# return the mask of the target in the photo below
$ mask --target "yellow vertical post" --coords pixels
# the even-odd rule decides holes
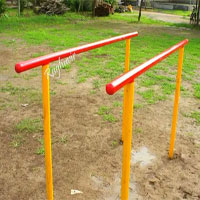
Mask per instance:
[[[132,132],[132,128],[133,112],[134,92],[134,82],[132,83],[130,83],[125,86],[124,94],[125,96],[125,103],[124,116],[123,120],[124,120],[122,131],[123,139],[123,147],[122,170],[121,189],[121,200],[128,200],[129,192],[129,188],[130,170],[131,150]]]
[[[180,93],[181,81],[182,67],[183,63],[184,47],[183,47],[179,49],[179,57],[177,73],[176,82],[176,89],[175,93],[174,106],[172,122],[171,135],[170,143],[169,154],[169,158],[172,158],[173,156],[174,147],[176,134],[176,128],[178,113],[178,108]]]
[[[121,200],[128,200],[129,192],[129,188],[130,170],[131,150],[132,130],[133,110],[134,89],[134,81],[133,83],[127,84],[124,88],[124,92],[123,111],[122,132],[123,149],[122,168],[121,188]],[[129,65],[130,59],[129,61],[130,55],[130,39],[126,39],[126,48],[125,67],[125,72],[129,72]]]
[[[52,162],[51,143],[51,138],[50,111],[50,103],[49,84],[49,75],[47,72],[49,69],[49,65],[44,65],[42,68],[42,81],[43,99],[43,104],[44,122],[44,132],[45,150],[45,157],[46,175],[46,182],[47,196],[47,200],[53,200],[53,186],[52,167]]]
[[[129,70],[130,54],[130,43],[131,39],[127,39],[126,42],[126,47],[125,62],[125,72],[128,72]],[[124,120],[125,116],[125,112],[126,100],[127,102],[126,98],[126,94],[125,96],[126,90],[125,92],[126,88],[125,90],[126,87],[124,87],[124,93],[123,108],[123,117],[122,124],[122,128],[124,127],[124,123],[126,123],[125,118]],[[122,135],[121,139],[123,142],[123,137],[124,137],[123,135],[124,131],[122,131]]]

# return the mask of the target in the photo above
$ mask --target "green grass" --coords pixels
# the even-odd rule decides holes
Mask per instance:
[[[147,24],[164,25],[171,25],[171,23],[161,21],[149,18],[145,16],[143,16],[142,15],[141,20],[142,21],[138,22],[138,16],[137,14],[133,14],[127,13],[129,15],[116,13],[113,15],[108,16],[110,17],[104,17],[104,20],[112,20],[125,21],[129,23],[138,24]]]
[[[143,128],[137,128],[133,131],[137,134],[141,134],[143,132],[142,129]]]
[[[98,111],[99,116],[100,115],[109,114],[111,112],[111,108],[110,108],[106,106],[101,106]]]
[[[190,116],[192,118],[196,120],[197,124],[200,124],[200,112],[194,111],[196,112],[192,112]]]
[[[0,66],[0,71],[4,71],[8,70],[8,67],[4,66]]]
[[[60,80],[56,80],[56,83],[60,85],[67,85],[67,83]]]
[[[152,11],[159,12],[168,14],[172,14],[181,16],[185,17],[189,17],[192,11],[188,11],[178,10],[167,10],[159,9],[155,9]]]
[[[163,83],[162,86],[163,94],[168,95],[172,95],[170,94],[174,93],[176,86],[174,83]]]
[[[198,84],[194,84],[194,96],[199,99],[200,99],[200,83],[196,83]]]
[[[10,145],[15,148],[17,148],[21,146],[26,139],[26,138],[29,134],[34,133],[41,132],[43,130],[42,126],[41,119],[37,118],[26,118],[21,120],[15,125],[14,130],[14,134],[12,135],[12,139]]]
[[[28,118],[24,119],[17,123],[16,128],[17,132],[32,133],[39,132],[43,130],[42,127],[41,119],[35,118],[37,119],[28,119],[30,118],[26,119]]]
[[[138,92],[144,99],[149,104],[154,104],[158,102],[158,101],[165,100],[166,98],[166,96],[159,95],[159,93],[152,89],[148,89],[142,92]]]
[[[55,91],[51,89],[50,91],[50,95],[56,95],[56,91]]]
[[[5,93],[9,93],[11,95],[15,95],[21,93],[22,93],[27,90],[25,88],[21,88],[13,86],[12,83],[8,82],[7,82],[5,86],[3,86],[0,88],[0,92]]]
[[[118,101],[114,101],[113,103],[113,107],[122,107],[123,103],[122,105],[122,102]]]
[[[15,148],[17,148],[21,146],[24,141],[25,140],[23,135],[19,133],[16,134],[12,136],[11,146]]]
[[[33,78],[38,76],[40,74],[37,72],[33,72],[30,74],[23,75],[23,78],[26,80],[31,80]]]
[[[16,106],[14,103],[1,103],[0,106],[0,110],[6,110],[10,108],[12,110],[18,110],[17,104]]]
[[[60,141],[61,143],[66,144],[68,141],[68,136],[67,135],[63,135],[62,137],[61,135]]]
[[[119,145],[119,142],[116,140],[113,140],[111,145],[114,149],[115,148]]]
[[[133,68],[182,40],[189,36],[189,44],[185,47],[185,51],[183,71],[183,80],[194,86],[195,91],[193,95],[199,99],[199,86],[193,81],[197,77],[200,47],[200,37],[189,33],[185,35],[175,31],[172,33],[166,31],[166,26],[182,26],[150,19],[143,16],[140,23],[137,22],[137,16],[133,14],[134,16],[124,15],[117,13],[108,17],[96,18],[93,19],[87,16],[69,12],[62,16],[49,16],[41,15],[37,16],[27,11],[23,17],[16,17],[12,9],[9,19],[4,18],[0,19],[0,34],[5,35],[9,38],[3,40],[4,43],[9,43],[11,36],[15,42],[19,39],[25,44],[31,47],[31,45],[46,45],[52,48],[56,51],[78,46],[80,44],[92,42],[121,34],[126,32],[130,32],[135,25],[145,24],[145,26],[152,25],[159,28],[164,26],[165,29],[160,31],[141,31],[140,36],[136,37],[131,40],[131,48],[130,67]],[[74,64],[78,67],[78,74],[77,83],[85,82],[89,78],[94,78],[91,94],[95,94],[100,87],[118,76],[124,72],[125,46],[125,42],[119,42],[114,44],[93,50],[86,54],[82,54],[81,58],[75,60]],[[178,53],[175,53],[159,64],[145,73],[138,79],[139,85],[138,92],[147,103],[154,103],[167,98],[174,93],[178,57]],[[0,87],[0,92],[7,92],[11,95],[15,95],[22,101],[30,99],[30,103],[36,100],[41,102],[41,94],[32,89],[15,87],[10,82],[5,85]],[[30,75],[27,74],[22,77],[27,80],[32,79],[38,75],[36,71]],[[121,24],[127,27],[126,31],[120,28]],[[57,81],[56,84],[64,85],[63,81]],[[55,96],[56,92],[51,90],[51,94]],[[38,54],[33,54],[34,58]],[[14,43],[9,45],[17,45]],[[70,70],[70,65],[68,70]]]
[[[144,105],[140,103],[134,103],[134,109],[139,109],[143,107]]]
[[[140,22],[138,22],[138,14],[133,13],[133,14],[128,13],[118,14],[120,13],[115,13],[114,15],[104,18],[106,20],[123,21],[127,22],[131,24],[142,24],[151,25],[164,26],[181,27],[189,28],[194,29],[192,28],[199,29],[200,29],[200,28],[195,26],[188,23],[178,23],[166,22],[159,20],[152,19],[146,16],[142,15],[141,18]],[[189,18],[188,21],[189,23]],[[185,15],[184,17],[186,17]]]
[[[103,118],[105,121],[112,122],[116,122],[117,121],[116,117],[112,114],[105,114],[104,116],[103,114]]]
[[[99,89],[101,85],[102,85],[101,80],[94,80],[93,83],[93,88],[95,89]]]
[[[31,88],[25,88],[14,86],[11,82],[7,82],[2,86],[0,88],[0,93],[5,93],[11,96],[14,96],[18,98],[14,100],[17,100],[22,103],[24,102],[29,103],[42,103],[42,97],[41,92],[38,91],[38,90]]]
[[[117,121],[116,117],[112,114],[112,108],[105,106],[101,106],[98,111],[98,114],[101,115],[104,121],[112,122],[116,122]]]
[[[39,142],[41,146],[38,148],[37,147],[36,154],[39,155],[45,155],[45,150],[44,143],[44,139],[38,139],[38,143]]]

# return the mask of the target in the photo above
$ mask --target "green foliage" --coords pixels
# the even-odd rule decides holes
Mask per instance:
[[[92,7],[92,1],[84,0],[64,0],[64,2],[67,6],[68,7],[73,11],[79,12],[77,11],[91,11]]]
[[[117,4],[117,0],[104,0],[104,2],[106,2],[112,5],[112,6]]]
[[[5,0],[0,0],[0,17],[6,10],[6,4]]]

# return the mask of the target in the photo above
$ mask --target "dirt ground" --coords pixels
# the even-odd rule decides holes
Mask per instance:
[[[61,80],[66,82],[66,85],[57,85],[55,79],[51,79],[51,88],[56,91],[56,95],[51,95],[52,144],[53,162],[54,196],[55,200],[118,200],[120,196],[120,186],[122,151],[122,146],[118,142],[121,137],[121,107],[115,108],[114,112],[118,119],[117,123],[110,123],[103,120],[101,116],[97,114],[99,107],[103,105],[112,106],[114,101],[122,101],[122,95],[108,96],[105,91],[105,87],[101,87],[94,95],[90,92],[93,87],[91,79],[84,83],[77,84],[76,80],[78,67],[73,66],[69,72],[62,71]],[[136,152],[145,147],[154,158],[149,164],[143,166],[140,162],[131,162],[130,199],[153,200],[180,200],[184,199],[193,200],[200,200],[200,141],[199,137],[200,127],[191,119],[180,114],[181,112],[200,109],[199,101],[193,98],[181,97],[174,159],[169,160],[168,156],[173,100],[173,95],[167,101],[163,101],[134,110],[132,150]],[[0,200],[46,200],[45,171],[44,156],[35,154],[36,150],[40,145],[37,139],[43,137],[42,131],[24,135],[23,142],[19,147],[15,148],[10,144],[17,133],[15,128],[17,123],[24,118],[42,118],[42,104],[31,102],[25,107],[21,106],[27,101],[19,102],[16,98],[8,93],[0,93],[1,104],[8,103],[14,105],[16,109],[9,107],[0,110]],[[15,49],[1,44],[0,49],[0,66],[7,66],[0,74],[0,82],[2,86],[6,80],[18,87],[26,87],[41,88],[40,68],[35,70],[40,74],[27,81],[20,76],[15,78],[14,64],[18,61],[26,59],[39,51],[52,52],[49,47],[33,46],[31,53],[29,47],[17,45]],[[80,190],[82,194],[71,195],[71,189]],[[135,93],[135,103],[139,103],[141,97]],[[66,142],[60,141],[63,136],[67,138]],[[20,54],[21,49],[24,53]],[[138,86],[136,82],[136,91]]]
[[[189,21],[189,16],[186,20],[184,17],[176,15],[163,13],[151,12],[146,11],[142,11],[142,14],[153,19],[157,20],[166,21],[164,22],[179,23],[184,23],[189,24],[190,20]]]

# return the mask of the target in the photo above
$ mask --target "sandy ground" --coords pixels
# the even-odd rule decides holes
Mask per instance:
[[[118,122],[114,123],[105,122],[97,113],[99,107],[103,105],[112,106],[113,101],[122,101],[122,95],[108,96],[105,91],[105,87],[100,88],[95,95],[90,92],[93,87],[91,79],[81,84],[76,84],[77,67],[73,66],[69,72],[62,71],[61,81],[66,81],[66,85],[56,85],[56,80],[51,78],[51,87],[57,94],[51,96],[52,141],[53,161],[54,193],[55,200],[120,200],[120,186],[122,151],[122,146],[117,142],[121,137],[121,108],[115,108],[113,112],[118,118]],[[200,128],[193,120],[182,115],[180,113],[192,109],[200,109],[198,101],[192,98],[181,97],[174,159],[169,160],[168,156],[173,100],[173,95],[167,100],[135,110],[133,124],[132,156],[130,188],[130,200],[159,200],[163,199],[170,200],[196,200],[200,199],[200,142],[199,138]],[[44,156],[35,154],[36,150],[40,145],[37,138],[43,138],[43,132],[39,131],[32,134],[24,135],[24,141],[20,147],[15,148],[10,144],[17,133],[15,127],[18,122],[25,118],[42,118],[42,104],[32,102],[26,107],[21,106],[27,101],[19,102],[16,98],[8,93],[0,93],[1,104],[8,103],[15,105],[17,109],[10,107],[0,110],[0,200],[46,200]],[[50,48],[33,45],[31,53],[29,47],[19,45],[15,48],[0,45],[0,66],[7,66],[6,70],[1,70],[0,85],[4,85],[6,80],[19,87],[26,87],[41,88],[41,79],[40,75],[29,80],[24,80],[22,74],[17,78],[15,78],[14,64],[19,60],[24,60],[41,50],[51,52]],[[80,190],[82,194],[71,195],[71,189]],[[141,97],[135,94],[135,103],[139,103]],[[64,135],[67,139],[66,143],[60,142]],[[40,68],[35,70],[40,74]],[[20,50],[24,52],[20,55]]]
[[[186,19],[181,16],[170,14],[160,13],[154,12],[142,11],[142,14],[153,19],[159,20],[167,22],[176,23],[184,23],[188,24],[189,23],[189,19],[190,18]]]

